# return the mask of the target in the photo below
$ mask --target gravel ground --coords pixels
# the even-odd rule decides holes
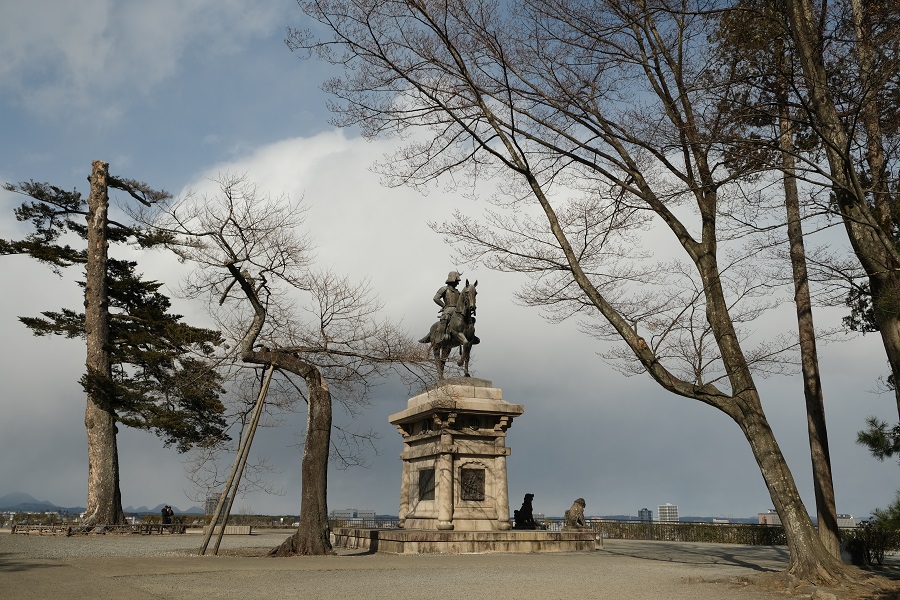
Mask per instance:
[[[492,600],[567,599],[641,600],[651,598],[671,600],[748,600],[785,597],[771,590],[746,585],[741,578],[769,574],[776,579],[787,563],[787,549],[705,544],[607,540],[603,550],[587,553],[543,554],[433,555],[402,556],[344,551],[329,557],[264,558],[265,553],[285,539],[290,531],[254,533],[250,536],[224,536],[219,556],[196,556],[203,537],[197,532],[180,535],[114,535],[59,537],[0,533],[0,598],[14,600],[61,598],[68,600],[145,600],[203,598],[207,600],[269,600],[300,595],[313,599],[384,598],[430,599],[487,598]],[[796,597],[811,598],[814,590],[794,590]]]
[[[34,535],[10,534],[6,531],[0,534],[0,559],[9,556],[18,558],[62,560],[80,558],[119,558],[195,556],[203,540],[202,534],[198,531],[190,531],[185,534],[154,534],[150,535],[132,534],[116,534],[77,536]],[[292,531],[285,531],[241,536],[229,535],[223,536],[219,552],[223,554],[240,550],[261,552],[271,549],[290,535]],[[210,551],[215,542],[214,536],[209,545]]]

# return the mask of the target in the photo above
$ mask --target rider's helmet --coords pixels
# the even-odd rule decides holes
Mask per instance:
[[[455,271],[451,271],[448,275],[446,283],[448,284],[455,283],[459,283],[460,281],[460,275],[459,273]]]

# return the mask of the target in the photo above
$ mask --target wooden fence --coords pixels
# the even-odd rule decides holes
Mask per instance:
[[[93,534],[179,534],[185,533],[186,527],[182,524],[177,523],[173,524],[146,523],[136,524],[110,525],[99,526],[85,532],[79,531],[79,523],[59,523],[50,525],[14,524],[11,528],[11,534],[64,535],[70,535],[82,533]]]

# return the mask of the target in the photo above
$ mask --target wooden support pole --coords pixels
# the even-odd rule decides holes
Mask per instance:
[[[204,536],[204,540],[198,552],[199,555],[204,555],[223,509],[227,499],[228,504],[213,553],[216,554],[221,540],[221,536],[224,531],[233,501],[239,487],[239,483],[255,432],[263,409],[265,398],[274,370],[274,365],[270,364],[246,432],[240,444],[236,458],[225,487],[220,497],[215,510],[211,518],[208,530]],[[234,487],[234,493],[230,493]]]
[[[218,550],[230,515],[234,500],[237,494],[240,481],[249,455],[249,451],[255,435],[262,412],[262,408],[264,401],[274,369],[271,364],[260,393],[259,408],[254,414],[254,419],[247,433],[247,439],[245,451],[240,461],[235,481],[232,492],[229,497],[224,516],[213,551],[214,556],[218,554]]]

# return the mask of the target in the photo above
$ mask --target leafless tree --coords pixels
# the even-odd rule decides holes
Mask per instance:
[[[524,302],[548,309],[554,318],[581,317],[586,330],[600,337],[614,336],[665,390],[715,407],[736,422],[749,444],[786,531],[792,574],[814,582],[836,582],[853,576],[820,542],[763,410],[754,377],[779,367],[782,343],[751,347],[747,324],[764,313],[772,292],[741,242],[740,224],[728,221],[729,209],[740,199],[736,185],[746,173],[726,167],[730,116],[707,91],[719,68],[710,50],[711,14],[722,6],[714,1],[652,2],[553,0],[501,3],[484,0],[426,2],[419,0],[311,0],[302,7],[330,32],[326,40],[297,29],[288,38],[293,49],[318,51],[321,57],[346,67],[343,77],[329,80],[325,88],[338,97],[335,123],[359,126],[367,136],[404,134],[410,143],[383,168],[396,184],[426,185],[440,178],[462,180],[502,177],[506,195],[495,198],[498,209],[482,220],[460,216],[438,228],[468,257],[496,268],[530,274],[533,282],[521,292]],[[665,242],[673,243],[682,253],[675,259]]]
[[[717,52],[730,76],[721,78],[713,92],[719,97],[722,110],[732,111],[734,147],[729,153],[732,169],[759,172],[759,176],[747,177],[752,190],[767,190],[760,194],[748,194],[747,206],[756,212],[742,221],[752,228],[778,228],[778,234],[764,236],[776,253],[787,243],[787,258],[790,262],[798,327],[798,341],[809,436],[819,535],[826,548],[836,557],[840,557],[840,541],[817,347],[816,332],[813,321],[813,303],[801,204],[801,186],[809,169],[798,169],[797,154],[803,151],[803,133],[809,130],[809,124],[798,98],[797,74],[790,45],[774,4],[768,0],[742,0],[722,13],[717,34]],[[758,214],[777,214],[775,207],[761,205],[772,196],[777,196],[774,189],[764,184],[779,177],[786,214],[781,219],[771,218],[759,222]],[[812,226],[822,224],[822,211],[814,211],[806,219],[816,218]],[[805,155],[815,154],[809,148]]]
[[[893,98],[900,83],[900,6],[892,1],[842,0],[830,3],[816,3],[809,0],[791,0],[778,5],[784,28],[795,51],[802,79],[803,106],[823,150],[819,161],[807,160],[807,168],[817,171],[830,209],[840,216],[846,228],[853,250],[863,267],[871,295],[872,325],[880,332],[894,379],[900,381],[900,253],[897,242],[900,159],[900,113]],[[900,389],[894,387],[897,408],[900,415]]]
[[[176,253],[198,266],[184,286],[189,296],[215,299],[218,323],[235,338],[235,356],[247,365],[273,365],[281,376],[280,385],[307,402],[307,424],[302,464],[302,496],[299,528],[273,554],[323,554],[331,551],[327,505],[327,468],[332,442],[332,393],[348,405],[365,401],[369,383],[395,364],[423,361],[425,357],[403,331],[378,317],[381,306],[365,284],[354,284],[346,278],[311,269],[311,244],[301,233],[303,209],[286,197],[265,196],[243,177],[223,176],[218,181],[220,192],[214,196],[188,197],[171,206],[155,224],[160,230],[177,237]]]

